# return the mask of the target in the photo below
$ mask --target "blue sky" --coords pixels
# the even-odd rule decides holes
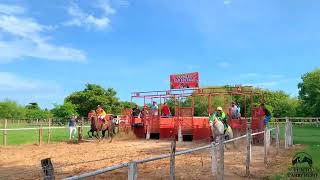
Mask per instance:
[[[304,73],[319,68],[320,16],[320,2],[316,0],[203,0],[113,0],[60,0],[50,1],[32,0],[28,1],[18,0],[0,0],[0,100],[7,98],[26,104],[30,102],[38,102],[43,107],[52,108],[54,103],[62,103],[65,96],[75,91],[82,90],[86,83],[96,83],[106,87],[114,87],[122,100],[130,100],[130,93],[134,91],[164,90],[169,88],[169,75],[172,74],[198,71],[200,75],[200,86],[235,84],[251,85],[276,90],[283,90],[292,95],[298,95],[297,84]]]

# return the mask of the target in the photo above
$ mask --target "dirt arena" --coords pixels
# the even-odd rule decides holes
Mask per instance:
[[[66,177],[92,171],[109,166],[133,160],[138,160],[163,154],[170,153],[170,141],[149,140],[116,139],[111,143],[104,141],[87,142],[79,144],[63,142],[54,144],[45,144],[40,147],[36,145],[26,145],[6,147],[0,146],[0,152],[1,156],[0,163],[0,179],[42,179],[42,174],[40,167],[40,160],[46,158],[51,158],[55,171],[56,180]],[[301,148],[299,145],[287,151],[282,149],[278,156],[276,156],[275,149],[271,149],[268,159],[269,161],[266,166],[263,162],[263,146],[253,146],[251,172],[251,179],[261,179],[266,178],[275,173],[285,171],[290,163],[293,151]],[[211,170],[211,164],[210,149],[204,151],[176,157],[176,179],[212,179],[210,174]],[[225,150],[225,179],[244,179],[245,169],[245,158],[246,146],[241,143],[237,143],[235,149],[231,147]],[[169,159],[162,160],[138,165],[138,179],[169,179]],[[127,168],[122,169],[106,173],[89,179],[127,179]],[[177,143],[177,151],[200,146],[206,144],[198,142],[185,142],[181,143]]]

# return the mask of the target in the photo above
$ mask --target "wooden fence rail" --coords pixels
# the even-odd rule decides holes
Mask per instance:
[[[250,177],[250,168],[252,152],[252,146],[251,148],[252,141],[252,137],[260,134],[264,134],[270,138],[271,133],[270,132],[274,130],[276,131],[276,138],[279,137],[280,129],[278,124],[276,128],[266,129],[263,131],[256,133],[251,133],[250,129],[247,134],[243,136],[226,141],[222,137],[218,143],[212,143],[209,145],[204,146],[190,149],[177,152],[175,152],[175,145],[176,141],[172,142],[171,149],[171,153],[169,154],[161,155],[157,157],[153,157],[141,160],[137,160],[105,168],[92,172],[86,173],[79,175],[66,178],[63,180],[74,180],[91,177],[108,172],[126,167],[128,168],[128,180],[136,180],[138,176],[137,165],[140,164],[167,158],[170,158],[170,179],[175,179],[174,170],[175,162],[174,157],[185,154],[191,153],[208,149],[211,149],[211,174],[218,179],[224,179],[224,144],[236,141],[245,138],[247,139],[246,164],[246,175]],[[265,155],[267,157],[270,144],[270,140],[266,137],[266,143],[264,144],[265,148],[264,147]],[[220,160],[218,164],[217,149],[218,145],[220,150],[219,156]],[[276,146],[279,147],[280,145],[280,138],[276,142]],[[292,131],[285,131],[285,133],[292,133]],[[267,159],[265,156],[265,162],[266,164]]]

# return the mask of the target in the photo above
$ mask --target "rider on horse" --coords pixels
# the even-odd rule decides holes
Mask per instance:
[[[96,111],[98,118],[98,119],[104,123],[106,123],[106,116],[107,114],[100,105],[98,105]]]
[[[227,123],[228,119],[226,115],[223,111],[222,107],[217,107],[217,110],[214,114],[210,116],[209,121],[210,125],[216,122],[215,121],[216,118],[222,122],[223,122],[224,126],[224,134],[225,134],[228,128],[228,124]]]

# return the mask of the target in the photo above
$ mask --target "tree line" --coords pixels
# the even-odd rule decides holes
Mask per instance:
[[[85,117],[90,110],[96,109],[97,105],[102,105],[107,113],[120,114],[123,109],[127,108],[131,108],[135,106],[135,104],[130,102],[120,100],[117,96],[116,91],[112,88],[105,88],[96,84],[86,84],[84,89],[81,91],[74,92],[64,98],[64,104],[54,104],[54,108],[50,109],[41,109],[37,103],[31,103],[25,106],[21,105],[14,101],[6,99],[7,100],[0,101],[0,118],[17,119],[42,119],[53,118],[68,119],[73,114]],[[264,102],[272,113],[274,117],[282,117],[287,116],[291,117],[295,116],[300,117],[320,117],[320,68],[302,75],[301,82],[297,85],[299,92],[298,97],[293,97],[281,90],[275,91],[255,88],[254,91],[264,95]],[[194,112],[196,116],[208,116],[208,101],[207,97],[194,97],[195,107]],[[247,116],[250,117],[250,104],[248,100],[244,103],[244,97],[235,95],[232,100],[240,104],[241,109],[245,108],[243,104],[247,104]],[[212,107],[223,106],[224,102],[223,97],[215,97],[212,100]],[[183,107],[191,107],[191,98],[186,98],[181,100],[180,105]],[[254,105],[259,105],[262,101],[261,96],[253,96],[253,101]],[[174,113],[173,100],[169,98],[167,102],[172,112]],[[227,97],[226,101],[230,103],[231,99]],[[228,89],[228,86],[220,88]]]

